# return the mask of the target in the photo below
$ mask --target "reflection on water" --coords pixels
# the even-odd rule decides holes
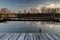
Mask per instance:
[[[46,22],[40,21],[41,22],[37,21],[39,22],[28,22],[26,23],[34,24],[34,25],[42,30],[42,32],[51,32],[58,33],[59,32],[60,33],[59,29],[60,31],[60,23],[56,22],[51,22],[53,21],[48,22],[44,21]]]
[[[39,32],[39,28],[40,30],[41,28],[42,32],[53,32],[58,33],[59,32],[60,33],[59,29],[60,31],[60,23],[54,22],[44,22],[40,21],[42,22],[38,21],[39,22],[33,21],[31,21],[27,22],[29,21],[24,22],[24,21],[19,22],[18,20],[18,22],[14,21],[10,21],[12,22],[8,21],[10,22],[0,23],[0,32]]]
[[[6,23],[0,23],[0,32],[38,32],[39,28],[34,25],[31,25],[27,23],[23,22],[8,22]]]

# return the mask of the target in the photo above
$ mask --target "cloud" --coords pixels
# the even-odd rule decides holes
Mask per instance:
[[[60,8],[60,4],[52,3],[46,3],[48,4],[43,4],[37,5],[36,9],[37,8],[41,8],[43,7],[50,8]]]
[[[33,12],[29,9],[35,10],[39,10],[37,11],[36,12],[42,13],[40,12],[42,12],[42,8],[44,8],[47,12],[48,8],[59,8],[60,10],[60,3],[57,3],[47,2],[44,4],[39,4],[39,5],[26,9],[28,10],[32,13]],[[34,11],[34,12],[35,12],[35,11]]]
[[[53,3],[49,2],[51,3],[41,4],[36,6],[35,8],[38,10],[39,10],[40,13],[42,9],[43,8],[47,9],[50,8],[60,8],[60,4],[58,3]]]

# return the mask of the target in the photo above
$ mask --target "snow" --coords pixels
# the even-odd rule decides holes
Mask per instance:
[[[0,33],[0,40],[60,40],[60,37],[57,35],[60,35],[60,34],[56,35],[58,34],[50,33]]]

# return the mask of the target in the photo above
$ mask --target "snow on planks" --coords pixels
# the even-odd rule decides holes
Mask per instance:
[[[60,40],[60,37],[59,36],[55,34],[45,33],[0,33],[0,40]],[[59,35],[60,35],[60,34],[59,33]]]

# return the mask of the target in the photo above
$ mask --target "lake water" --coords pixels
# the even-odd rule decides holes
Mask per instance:
[[[39,32],[40,28],[42,31],[43,32],[53,32],[58,33],[59,32],[60,33],[59,29],[60,31],[60,23],[52,22],[43,22],[37,21],[39,22],[33,21],[35,22],[31,21],[17,21],[19,22],[15,21],[7,21],[9,22],[0,23],[0,32]]]

